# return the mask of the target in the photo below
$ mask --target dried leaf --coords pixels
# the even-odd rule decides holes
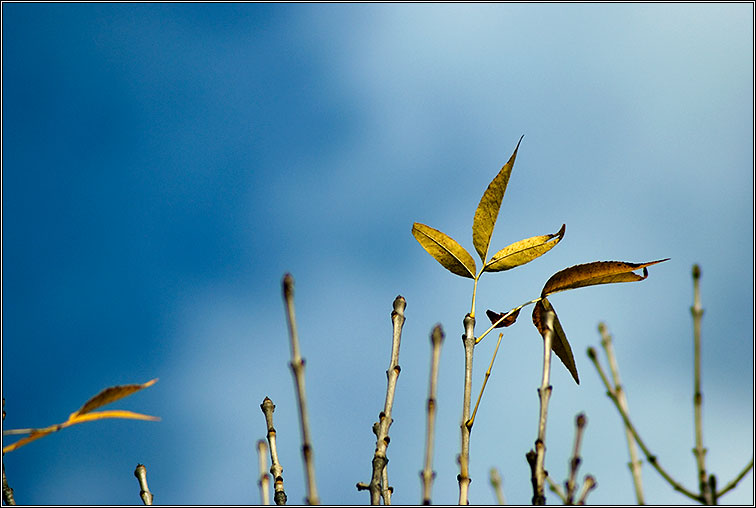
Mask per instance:
[[[105,389],[90,399],[77,411],[71,414],[70,419],[77,415],[82,415],[100,407],[121,399],[147,387],[151,386],[157,382],[157,378],[142,384],[137,384],[113,386]]]
[[[514,151],[509,160],[501,169],[488,186],[481,199],[475,213],[473,224],[473,243],[475,248],[479,254],[481,259],[484,263],[487,256],[491,238],[501,205],[508,183],[522,137],[521,137]]]
[[[552,349],[570,373],[577,384],[579,384],[579,378],[574,358],[572,353],[571,348],[564,331],[553,308],[547,299],[543,298],[537,302],[534,308],[532,316],[533,322],[542,337],[546,333],[545,318],[546,312],[550,310],[554,313],[552,341]]]
[[[464,277],[475,278],[476,268],[475,262],[471,255],[460,245],[453,239],[447,235],[435,229],[420,223],[413,223],[412,233],[423,248],[443,266],[453,273]]]
[[[496,253],[484,267],[484,271],[495,272],[507,270],[519,266],[523,265],[533,260],[551,250],[564,237],[565,227],[564,223],[558,233],[532,237],[514,243]]]
[[[499,324],[494,328],[508,327],[515,323],[520,311],[520,308],[516,311],[508,316]],[[486,313],[492,324],[496,324],[500,319],[504,317],[507,313],[497,313],[487,309]]]
[[[645,279],[648,275],[647,267],[668,260],[669,258],[638,264],[633,263],[614,261],[600,261],[572,266],[558,272],[551,276],[544,286],[541,296],[546,296],[561,291],[594,285],[602,284],[637,281]],[[633,274],[633,270],[643,269],[643,275]]]

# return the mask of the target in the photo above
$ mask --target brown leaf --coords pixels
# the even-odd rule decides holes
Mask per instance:
[[[520,311],[520,308],[516,311],[508,316],[500,323],[493,328],[508,327],[515,323]],[[495,324],[508,313],[497,313],[487,309],[486,314],[493,324]]]
[[[533,322],[539,332],[543,337],[546,332],[545,319],[545,315],[548,310],[554,312],[552,342],[552,349],[570,373],[577,384],[579,384],[579,378],[574,358],[568,341],[565,333],[559,321],[555,311],[547,299],[543,298],[537,302],[534,308],[532,316]]]
[[[668,258],[660,260],[638,264],[634,263],[615,261],[600,261],[576,265],[560,271],[551,276],[544,286],[541,296],[543,297],[561,291],[594,285],[602,284],[637,281],[645,279],[648,275],[647,267],[668,260]],[[643,275],[638,275],[633,271],[643,268]]]
[[[100,407],[121,399],[147,387],[151,386],[157,382],[157,378],[142,384],[120,385],[107,388],[102,391],[90,399],[77,411],[71,414],[69,419],[74,418],[79,415],[82,415]]]

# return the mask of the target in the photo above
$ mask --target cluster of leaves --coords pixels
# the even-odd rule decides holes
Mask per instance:
[[[445,268],[454,274],[474,279],[473,300],[470,316],[475,317],[475,295],[478,281],[484,272],[500,272],[524,265],[546,253],[558,244],[565,235],[565,224],[556,233],[531,237],[516,242],[498,251],[486,261],[493,232],[522,138],[521,136],[511,157],[487,187],[475,212],[472,228],[472,242],[484,265],[478,272],[473,256],[454,239],[440,231],[421,223],[413,223],[412,233],[423,248]],[[615,261],[599,261],[573,266],[560,271],[551,276],[543,287],[540,297],[503,314],[488,310],[487,315],[492,323],[492,328],[509,326],[515,322],[522,307],[531,303],[535,304],[532,316],[533,322],[540,334],[544,334],[543,316],[548,311],[554,312],[555,339],[552,348],[578,384],[579,379],[573,355],[565,333],[547,296],[560,291],[601,284],[638,281],[646,278],[648,274],[647,267],[668,260],[664,259],[642,263],[634,263]],[[640,275],[634,272],[641,269],[644,273]]]
[[[64,422],[44,428],[34,429],[27,429],[6,431],[7,434],[27,434],[29,435],[3,448],[3,453],[11,452],[31,442],[67,427],[85,422],[109,418],[118,418],[156,421],[161,418],[123,410],[117,410],[95,411],[94,410],[121,399],[156,383],[158,379],[154,379],[142,384],[119,385],[106,388],[90,399],[78,410],[70,414],[69,418]]]

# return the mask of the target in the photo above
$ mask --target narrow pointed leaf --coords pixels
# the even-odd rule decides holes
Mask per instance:
[[[29,443],[45,436],[55,431],[56,430],[45,429],[45,430],[36,432],[32,432],[29,436],[23,438],[7,446],[2,449],[3,454],[8,453],[17,449]]]
[[[444,267],[453,273],[464,277],[475,278],[476,270],[475,262],[471,255],[458,243],[453,239],[447,235],[435,229],[420,223],[413,223],[412,233],[421,246]]]
[[[125,410],[107,410],[105,411],[97,411],[84,414],[80,414],[70,417],[68,421],[63,424],[64,427],[95,420],[111,418],[134,419],[152,421],[159,421],[161,418],[153,416],[146,415]]]
[[[593,285],[624,282],[631,282],[645,279],[649,275],[646,267],[669,260],[667,259],[637,264],[617,261],[600,261],[576,265],[560,271],[551,276],[544,286],[541,296],[546,296],[560,291]],[[642,268],[643,270],[642,276],[633,272]]]
[[[29,435],[3,448],[3,453],[13,451],[33,441],[72,425],[101,419],[112,418],[133,419],[153,421],[157,421],[161,418],[125,410],[92,411],[95,409],[125,397],[133,393],[156,383],[158,379],[154,379],[143,384],[123,385],[106,388],[86,402],[82,408],[72,413],[65,422],[45,428],[29,429]]]
[[[508,183],[522,137],[521,137],[514,151],[509,160],[501,169],[488,186],[481,199],[475,213],[473,224],[473,244],[484,264],[487,256],[491,238],[501,205]]]
[[[113,386],[103,390],[89,400],[77,411],[71,414],[71,417],[85,414],[93,410],[113,402],[121,399],[147,387],[151,386],[157,382],[157,378],[142,384],[137,384]]]
[[[558,233],[532,237],[514,243],[496,253],[484,267],[484,271],[493,272],[508,270],[515,267],[523,265],[533,260],[551,250],[564,237],[565,229],[564,223]]]
[[[518,310],[505,318],[502,322],[498,324],[495,328],[508,327],[515,323],[521,309]],[[504,317],[508,313],[498,313],[487,309],[486,313],[492,324],[496,324],[500,319]]]
[[[574,358],[568,341],[565,333],[559,321],[555,311],[547,299],[544,298],[536,303],[532,314],[533,322],[542,337],[546,333],[545,318],[546,311],[550,311],[554,312],[552,345],[552,349],[570,373],[577,384],[579,384],[579,378]]]

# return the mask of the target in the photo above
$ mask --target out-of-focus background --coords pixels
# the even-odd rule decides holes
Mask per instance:
[[[613,337],[633,419],[660,463],[688,488],[695,489],[692,374],[692,264],[702,267],[704,425],[707,467],[724,486],[753,456],[753,61],[753,3],[681,4],[2,4],[2,389],[7,415],[3,428],[41,427],[60,422],[103,387],[161,379],[157,384],[111,406],[161,416],[160,423],[113,420],[77,425],[6,455],[3,463],[19,504],[139,504],[135,464],[146,463],[150,485],[159,504],[246,504],[259,502],[256,443],[267,431],[259,405],[267,395],[276,403],[275,422],[289,503],[302,503],[305,496],[299,432],[281,287],[283,273],[293,273],[319,492],[324,503],[369,503],[354,484],[369,481],[375,438],[370,429],[384,403],[390,349],[392,300],[400,293],[408,300],[388,457],[395,504],[420,503],[431,329],[440,322],[446,332],[441,361],[433,502],[456,503],[463,366],[462,321],[471,304],[472,282],[445,271],[410,235],[412,222],[422,222],[451,235],[472,253],[471,228],[474,211],[487,185],[524,136],[494,234],[492,252],[525,237],[554,233],[566,223],[566,238],[545,256],[513,271],[484,275],[478,288],[478,334],[488,326],[482,310],[505,311],[536,296],[551,273],[574,264],[598,260],[648,261],[669,257],[642,282],[580,289],[551,297],[572,345],[582,383],[578,387],[556,362],[547,433],[547,470],[558,483],[566,479],[577,412],[588,415],[579,479],[591,472],[599,481],[589,503],[635,503],[622,424],[584,351],[599,344],[598,323],[605,320]],[[532,496],[525,454],[536,440],[542,344],[527,310],[505,334],[471,437],[471,503],[496,502],[487,478],[491,466],[501,470],[507,502],[526,505]],[[646,503],[687,504],[645,463]],[[474,394],[479,389],[497,339],[493,333],[476,348]],[[752,504],[753,472],[721,502]]]

